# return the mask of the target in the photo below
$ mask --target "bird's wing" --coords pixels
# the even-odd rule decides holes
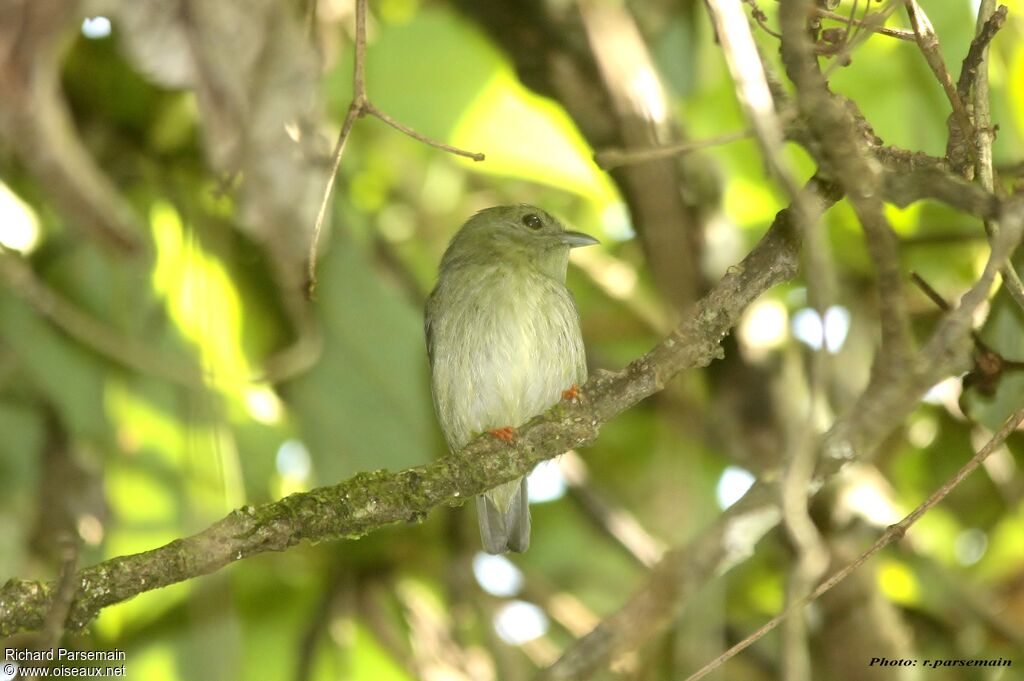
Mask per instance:
[[[424,320],[424,327],[428,358],[431,369],[433,368],[434,352],[434,342],[432,326],[432,318],[431,309],[434,297],[433,292],[426,301]]]

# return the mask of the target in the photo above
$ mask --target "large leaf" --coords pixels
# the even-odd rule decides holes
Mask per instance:
[[[324,353],[319,363],[306,375],[286,386],[284,392],[312,454],[316,476],[320,483],[336,481],[362,470],[385,468],[396,469],[423,463],[437,451],[437,438],[430,398],[421,312],[408,303],[373,270],[360,246],[348,238],[338,238],[323,263],[318,293],[319,314],[324,328]]]

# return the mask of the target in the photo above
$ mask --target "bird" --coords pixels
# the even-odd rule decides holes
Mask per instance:
[[[577,306],[565,282],[570,249],[600,243],[592,236],[567,229],[559,220],[535,206],[523,204],[491,207],[476,213],[455,233],[441,259],[436,285],[426,301],[425,331],[434,406],[442,432],[451,451],[456,452],[484,431],[506,442],[514,442],[515,428],[564,399],[574,399],[587,378],[587,365]],[[523,552],[529,547],[531,531],[526,477],[496,486],[475,498],[482,545],[488,553]]]

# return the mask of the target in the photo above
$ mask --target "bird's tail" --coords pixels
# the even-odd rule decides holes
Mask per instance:
[[[508,551],[523,552],[528,548],[530,537],[530,518],[528,505],[527,482],[525,477],[501,485],[477,497],[477,507],[480,532],[484,549],[490,554],[500,554]]]

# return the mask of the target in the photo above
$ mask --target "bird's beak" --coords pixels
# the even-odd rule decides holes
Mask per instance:
[[[589,235],[580,232],[572,231],[566,231],[558,235],[562,242],[572,248],[580,247],[599,244],[599,240]]]

